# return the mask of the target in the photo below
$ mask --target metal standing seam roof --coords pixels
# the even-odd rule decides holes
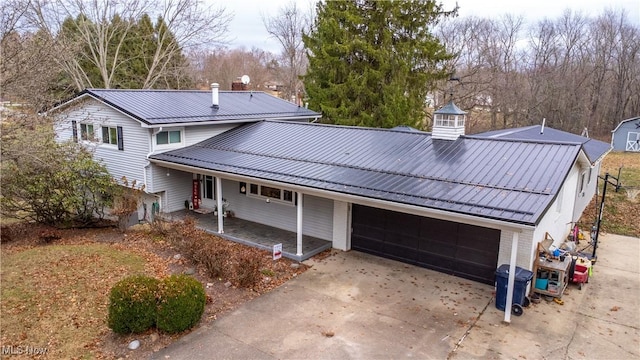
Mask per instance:
[[[223,121],[304,118],[313,119],[321,117],[321,114],[262,92],[250,91],[219,91],[219,108],[213,108],[211,90],[163,90],[99,89],[87,89],[80,93],[77,97],[88,95],[120,110],[145,124],[152,125],[191,123]]]
[[[481,137],[486,138],[537,141],[553,142],[574,143],[581,144],[587,157],[592,164],[599,160],[603,156],[611,149],[611,144],[556,129],[545,127],[543,132],[540,125],[511,129],[507,129],[491,131],[470,136],[471,137]]]
[[[454,141],[432,139],[430,133],[273,121],[261,121],[236,128],[192,146],[153,155],[151,159],[199,168],[353,195],[402,203],[529,225],[535,225],[552,202],[580,151],[580,144],[548,143],[499,139],[461,137]]]

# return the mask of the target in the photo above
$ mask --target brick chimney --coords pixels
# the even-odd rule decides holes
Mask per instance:
[[[247,84],[245,84],[240,80],[236,80],[232,82],[231,90],[234,91],[246,91],[248,88]]]

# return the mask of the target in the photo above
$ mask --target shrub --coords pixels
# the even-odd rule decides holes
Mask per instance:
[[[248,251],[241,254],[239,260],[236,270],[236,276],[239,286],[249,288],[254,286],[261,280],[262,276],[261,272],[263,256],[259,253],[252,251]]]
[[[227,250],[222,248],[218,249],[211,247],[207,247],[202,249],[202,251],[199,255],[197,260],[201,264],[206,268],[209,275],[213,278],[221,277],[225,277],[229,271],[227,263],[228,263],[231,253]]]
[[[206,302],[206,297],[204,289],[201,283],[192,277],[185,275],[173,275],[166,278],[160,283],[159,290],[159,294],[158,309],[156,323],[158,329],[170,333],[175,333],[183,331],[192,327],[199,321],[204,311],[204,307]]]
[[[114,332],[122,334],[129,333],[137,333],[142,332],[154,326],[157,315],[157,308],[156,295],[158,290],[159,280],[146,276],[132,276],[124,279],[115,284],[111,290],[109,301],[108,316],[108,325]]]

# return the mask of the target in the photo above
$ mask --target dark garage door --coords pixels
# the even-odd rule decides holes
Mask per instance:
[[[429,218],[358,205],[353,204],[351,248],[357,250],[384,257],[393,259],[488,284],[493,284],[497,265],[500,236],[500,230]]]

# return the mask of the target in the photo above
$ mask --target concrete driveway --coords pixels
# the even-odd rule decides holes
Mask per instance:
[[[493,287],[353,251],[339,252],[323,260],[306,262],[313,267],[287,284],[244,305],[214,322],[185,336],[167,348],[153,355],[155,359],[343,359],[418,358],[422,359],[471,358],[573,359],[586,358],[640,358],[640,314],[638,301],[640,293],[640,239],[611,236],[602,238],[594,278],[580,291],[571,284],[563,298],[565,305],[544,302],[532,305],[521,317],[512,317],[511,325],[502,323],[504,313],[496,309],[493,302]]]

